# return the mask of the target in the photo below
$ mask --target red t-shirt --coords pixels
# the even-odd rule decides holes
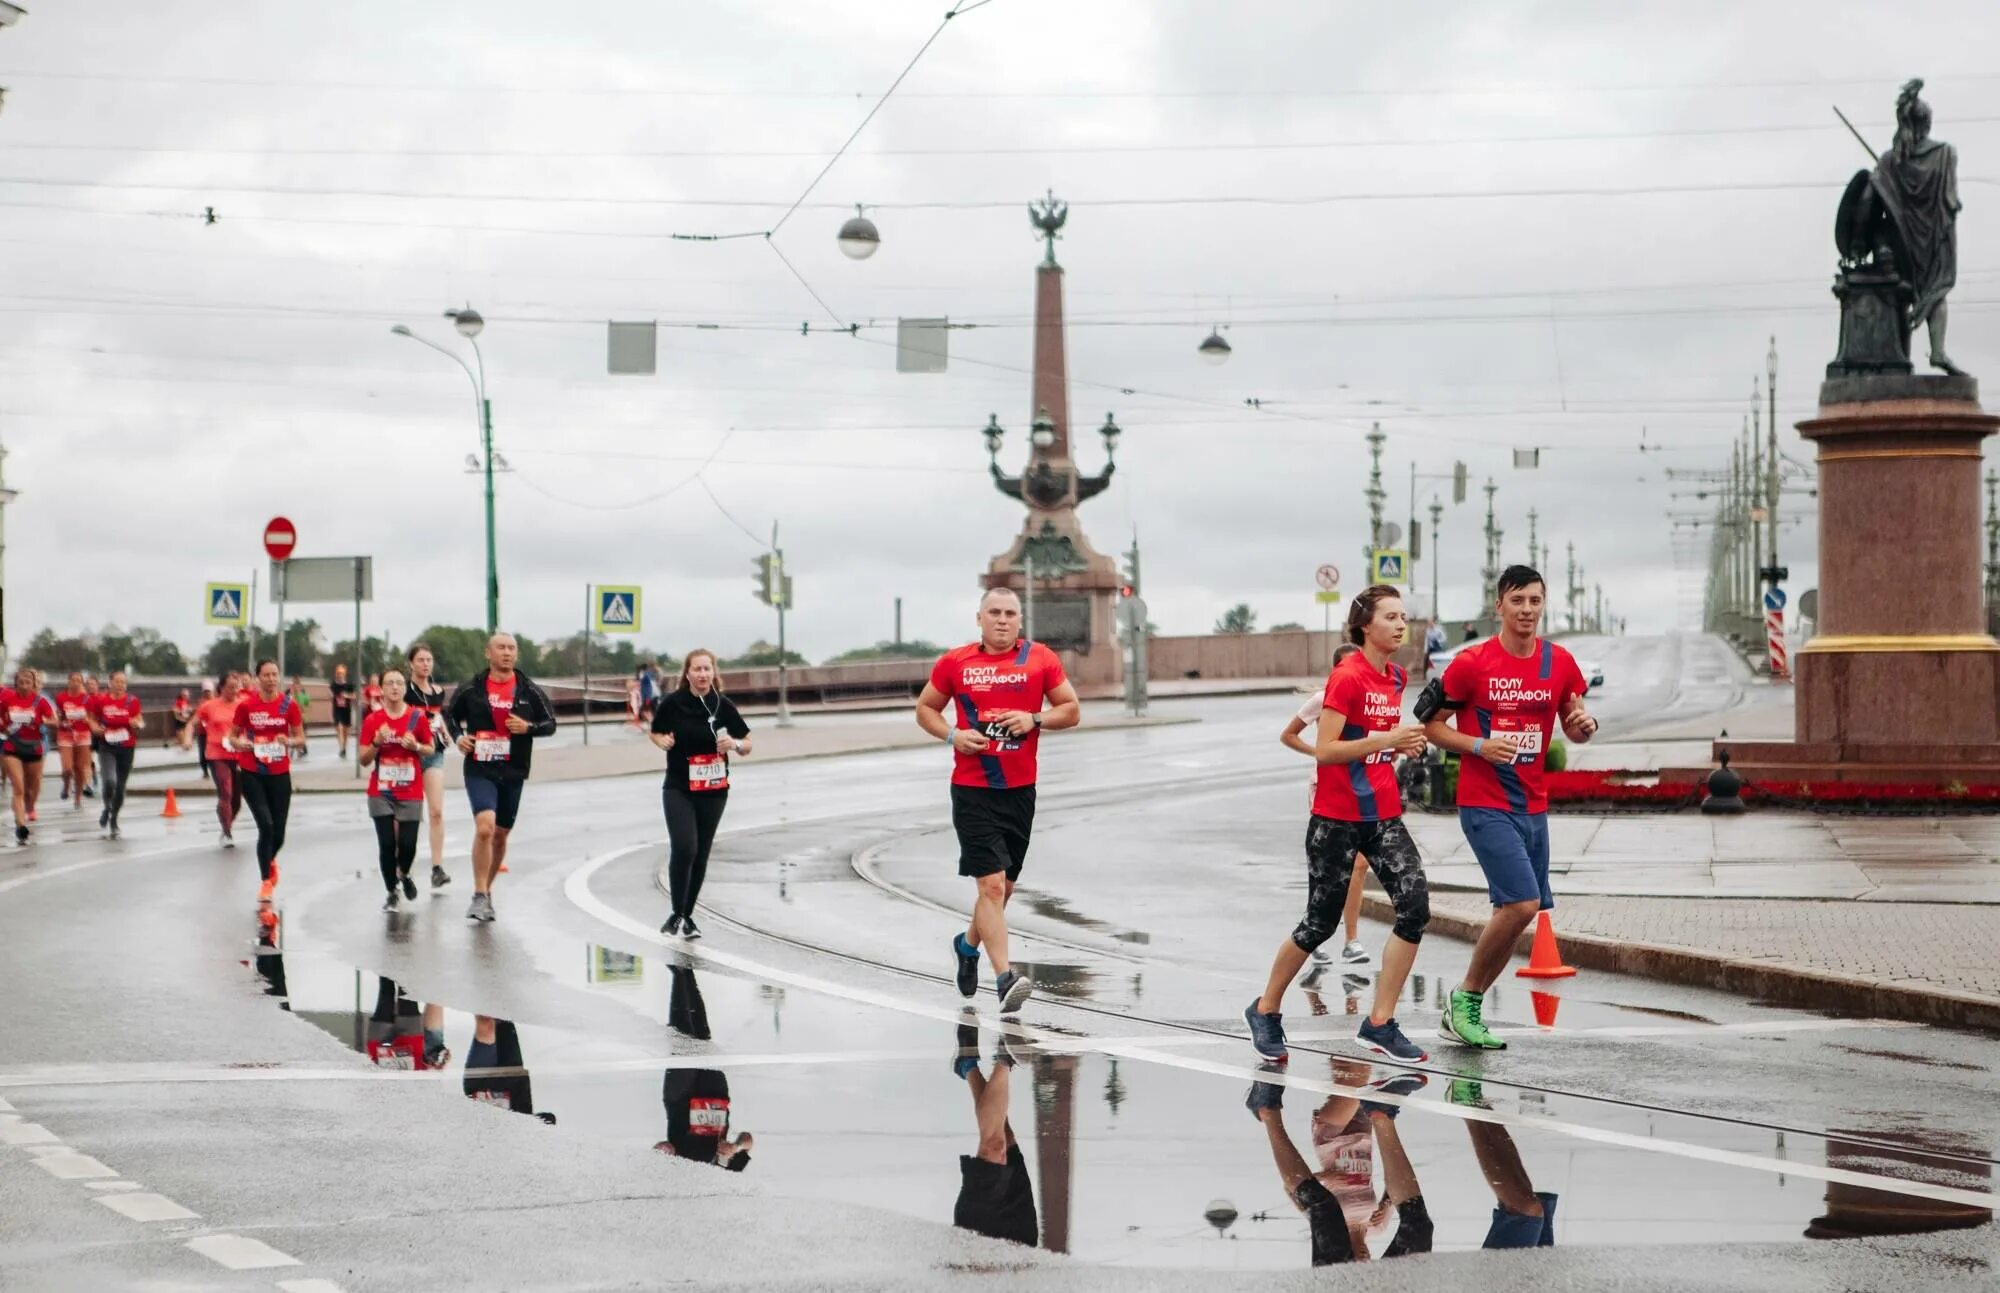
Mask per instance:
[[[1343,716],[1342,740],[1356,740],[1376,732],[1392,730],[1402,722],[1402,693],[1408,678],[1405,671],[1391,661],[1384,672],[1375,670],[1364,652],[1356,652],[1340,664],[1329,676],[1322,703],[1324,711]],[[1348,822],[1369,822],[1400,818],[1402,810],[1395,772],[1393,750],[1383,750],[1347,764],[1319,763],[1312,810],[1315,815]]]
[[[21,693],[10,688],[0,689],[0,709],[4,709],[4,741],[10,752],[36,753],[43,748],[43,724],[56,724],[56,712],[46,697],[36,693]]]
[[[94,710],[98,698],[85,692],[74,692],[64,691],[58,695],[55,707],[59,716],[59,736],[74,742],[88,742],[92,732],[87,718]]]
[[[1563,647],[1537,638],[1527,658],[1510,655],[1497,637],[1461,651],[1451,660],[1442,679],[1447,700],[1465,703],[1456,715],[1458,731],[1478,738],[1507,734],[1523,741],[1524,749],[1511,766],[1501,767],[1467,754],[1460,758],[1457,805],[1523,813],[1543,813],[1547,808],[1545,756],[1561,711],[1571,698],[1587,694],[1587,683],[1571,654]]]
[[[260,694],[254,693],[238,703],[232,726],[245,731],[250,747],[240,751],[238,757],[241,769],[275,775],[289,772],[289,740],[291,727],[300,721],[299,709],[288,697],[282,694],[272,700],[264,700]]]
[[[137,695],[128,691],[123,697],[101,692],[97,697],[95,710],[99,722],[104,728],[104,740],[107,746],[120,747],[134,745],[133,725],[139,720],[142,706]]]
[[[1039,729],[1018,738],[987,727],[984,715],[1009,710],[1039,713],[1047,695],[1067,682],[1059,657],[1047,647],[1024,639],[1006,653],[990,654],[978,641],[945,653],[931,670],[930,685],[954,702],[955,726],[984,731],[993,741],[986,751],[973,756],[955,752],[952,784],[983,788],[1013,788],[1036,784]]]
[[[419,764],[421,754],[393,743],[378,748],[368,784],[368,795],[388,794],[393,799],[406,801],[420,799],[423,795],[422,773]],[[369,714],[362,724],[360,739],[362,746],[373,746],[378,731],[386,726],[395,735],[412,734],[424,751],[429,751],[432,739],[431,727],[423,711],[409,706],[399,720],[391,720],[385,710]]]

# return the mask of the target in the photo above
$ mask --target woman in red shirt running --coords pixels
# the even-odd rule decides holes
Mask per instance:
[[[407,680],[401,669],[390,667],[381,675],[382,707],[363,720],[358,749],[359,762],[373,767],[368,786],[368,810],[378,836],[378,860],[386,891],[384,911],[395,911],[403,898],[415,900],[418,890],[410,875],[425,807],[425,789],[421,760],[433,751],[433,734],[426,714],[406,703]]]
[[[83,673],[74,670],[68,676],[68,689],[58,695],[55,706],[59,717],[56,729],[63,798],[71,799],[76,809],[80,810],[85,786],[90,782],[90,759],[92,730],[90,719],[94,698],[85,690]]]
[[[229,750],[229,735],[241,696],[238,675],[231,671],[218,678],[216,694],[207,697],[195,711],[194,720],[182,730],[181,745],[186,750],[198,739],[202,742],[202,754],[216,790],[217,815],[221,826],[221,843],[226,848],[233,848],[233,823],[242,805],[242,787],[235,755]]]
[[[283,846],[292,793],[290,755],[304,746],[303,719],[297,705],[280,690],[280,675],[274,659],[257,662],[255,693],[238,703],[230,731],[231,742],[237,750],[243,794],[259,829],[256,850],[261,880],[259,900],[270,900],[280,877],[277,858]]]
[[[0,716],[4,716],[4,737],[0,737],[0,762],[11,788],[16,843],[27,844],[41,785],[44,744],[43,725],[54,726],[58,720],[52,704],[38,691],[36,671],[24,668],[17,671],[12,689],[0,689]]]
[[[108,828],[111,839],[120,839],[119,813],[122,807],[132,768],[141,720],[141,705],[138,697],[128,691],[128,681],[124,670],[114,670],[110,675],[108,691],[99,696],[91,721],[91,729],[101,742],[100,765],[103,809],[99,826]]]

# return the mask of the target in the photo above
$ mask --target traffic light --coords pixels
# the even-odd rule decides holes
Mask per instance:
[[[1468,485],[1468,472],[1467,465],[1462,461],[1454,462],[1453,477],[1453,504],[1460,504],[1466,500]]]
[[[1140,550],[1135,536],[1134,545],[1124,553],[1123,586],[1120,591],[1121,598],[1137,596],[1140,588]]]
[[[790,574],[780,574],[779,600],[776,604],[780,609],[789,610],[793,608],[793,580]]]
[[[1413,518],[1411,524],[1408,547],[1408,553],[1411,560],[1421,560],[1423,556],[1423,541],[1422,522]]]
[[[1122,584],[1119,590],[1119,596],[1121,600],[1128,599],[1136,595],[1136,588],[1130,583]]]
[[[755,570],[753,576],[753,595],[766,606],[776,606],[782,590],[782,566],[779,557],[774,552],[766,552],[753,559]]]

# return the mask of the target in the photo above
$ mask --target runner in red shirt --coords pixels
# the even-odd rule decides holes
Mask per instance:
[[[217,815],[221,827],[220,842],[224,848],[233,848],[233,822],[242,805],[242,774],[229,737],[241,696],[239,676],[234,671],[224,673],[214,686],[216,693],[207,696],[196,710],[193,722],[183,728],[181,738],[183,749],[198,744],[206,769],[215,786]]]
[[[466,918],[485,923],[496,919],[490,891],[496,874],[505,871],[508,841],[518,815],[524,785],[531,772],[534,740],[554,735],[557,728],[553,707],[545,692],[516,667],[519,651],[517,640],[507,632],[490,635],[486,648],[487,668],[458,686],[443,713],[464,758],[463,771],[466,793],[476,821],[472,853],[475,887]]]
[[[92,731],[90,716],[95,697],[85,690],[83,672],[73,671],[68,676],[68,688],[56,698],[55,708],[58,715],[56,734],[62,780],[62,797],[73,801],[74,807],[80,810],[85,788],[91,777],[90,760]]]
[[[977,992],[979,946],[983,943],[995,973],[1003,1013],[1015,1012],[1033,991],[1033,983],[1010,967],[1004,911],[1022,869],[1032,830],[1040,733],[1075,727],[1080,720],[1080,702],[1053,650],[1022,638],[1020,597],[1005,587],[990,589],[982,599],[976,619],[981,640],[942,655],[915,707],[919,726],[954,749],[954,770],[951,782],[953,821],[960,845],[959,874],[976,878],[977,896],[968,932],[954,936],[953,951],[957,987],[967,999]]]
[[[1483,995],[1504,968],[1518,940],[1537,912],[1555,906],[1549,882],[1549,847],[1546,814],[1546,754],[1557,723],[1572,742],[1588,741],[1597,724],[1582,705],[1587,682],[1567,649],[1537,637],[1546,595],[1544,578],[1531,567],[1516,564],[1503,571],[1497,586],[1498,637],[1461,650],[1446,669],[1442,682],[1446,706],[1458,708],[1456,730],[1441,712],[1426,727],[1431,741],[1461,755],[1457,799],[1462,829],[1487,879],[1493,912],[1472,954],[1464,981],[1451,993],[1440,1035],[1483,1050],[1506,1047],[1483,1023]]]
[[[280,878],[277,859],[284,842],[291,798],[290,754],[304,745],[303,718],[297,705],[280,690],[280,675],[275,660],[265,659],[256,666],[257,691],[237,705],[230,738],[237,751],[243,796],[250,808],[258,830],[256,853],[261,878],[260,899],[269,900]]]
[[[140,699],[128,690],[128,681],[124,670],[114,670],[109,677],[109,690],[99,695],[90,717],[90,729],[102,746],[99,758],[103,809],[100,819],[100,828],[107,828],[111,839],[120,839],[119,814],[123,806],[136,750],[141,717]]]
[[[45,726],[55,726],[58,720],[54,707],[40,694],[36,670],[24,667],[16,672],[13,688],[0,688],[0,720],[5,720],[0,732],[0,763],[10,784],[17,844],[28,844],[41,784]]]
[[[407,678],[401,669],[392,667],[382,673],[383,706],[364,718],[358,748],[360,764],[373,767],[368,784],[368,810],[378,837],[378,861],[387,892],[383,910],[394,911],[403,897],[414,901],[418,891],[409,873],[414,861],[424,809],[424,789],[421,762],[433,749],[433,733],[426,714],[406,703]]]
[[[1329,676],[1315,744],[1318,778],[1307,837],[1308,891],[1306,914],[1277,952],[1263,995],[1244,1010],[1256,1051],[1268,1061],[1288,1060],[1280,1009],[1283,994],[1313,951],[1334,934],[1357,854],[1364,854],[1395,908],[1394,930],[1385,947],[1373,1008],[1356,1035],[1363,1046],[1405,1063],[1418,1063],[1427,1058],[1398,1028],[1393,1014],[1429,918],[1428,890],[1420,856],[1403,823],[1394,757],[1420,755],[1427,745],[1421,725],[1402,722],[1402,693],[1408,677],[1392,658],[1406,636],[1408,620],[1397,588],[1378,584],[1365,590],[1350,606],[1346,634],[1362,650],[1343,661]]]

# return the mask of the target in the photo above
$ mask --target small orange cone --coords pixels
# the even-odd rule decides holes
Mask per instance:
[[[1560,999],[1559,995],[1549,992],[1531,991],[1530,995],[1537,1024],[1541,1028],[1551,1029],[1555,1028]]]
[[[1538,978],[1552,978],[1573,976],[1576,970],[1562,962],[1551,920],[1547,911],[1541,911],[1538,915],[1529,964],[1516,970],[1517,977]]]
[[[165,799],[161,816],[165,818],[177,818],[181,816],[174,788],[168,787],[165,793]]]

